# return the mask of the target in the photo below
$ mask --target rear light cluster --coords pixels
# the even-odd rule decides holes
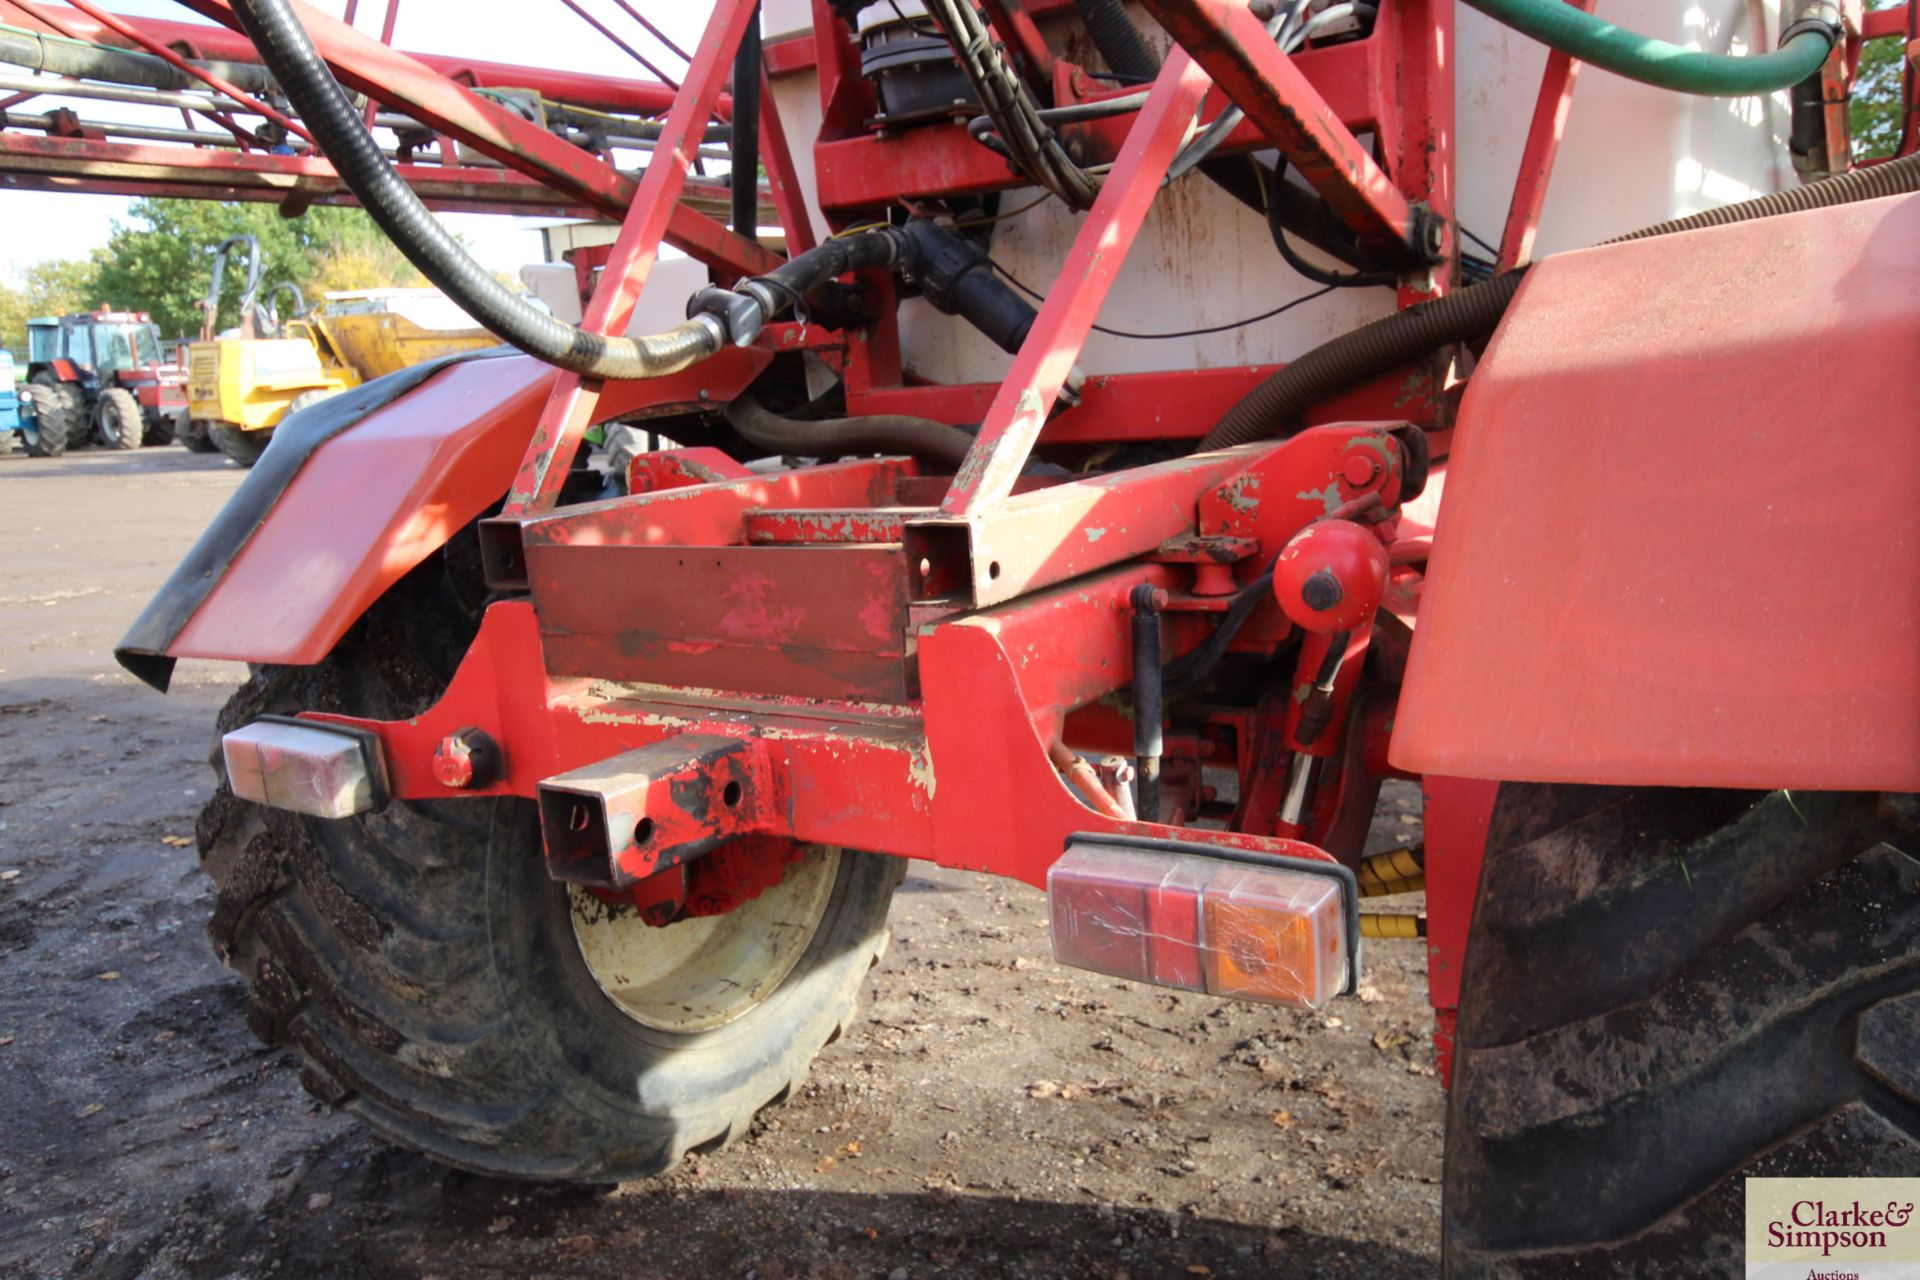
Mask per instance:
[[[263,719],[223,736],[223,757],[230,787],[237,797],[272,808],[329,818],[340,818],[383,808],[388,794],[378,743],[372,735],[288,719]]]
[[[1232,998],[1317,1010],[1350,985],[1357,966],[1356,898],[1350,873],[1336,864],[1314,865],[1277,861],[1243,862],[1150,841],[1135,845],[1107,838],[1074,841],[1049,873],[1048,887],[1054,955],[1061,963],[1129,979]]]

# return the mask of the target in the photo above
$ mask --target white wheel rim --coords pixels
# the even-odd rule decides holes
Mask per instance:
[[[728,914],[687,919],[662,928],[647,925],[632,906],[612,906],[583,888],[570,888],[570,917],[582,957],[596,984],[626,1016],[652,1029],[681,1033],[709,1030],[735,1020],[770,997],[791,973],[817,932],[837,877],[840,850],[816,845],[787,870],[780,883]]]

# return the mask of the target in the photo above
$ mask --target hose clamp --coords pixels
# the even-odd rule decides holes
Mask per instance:
[[[717,352],[726,346],[728,341],[727,329],[720,319],[710,313],[702,312],[689,318],[688,324],[702,330],[708,335],[712,352]]]
[[[1830,48],[1839,43],[1844,34],[1844,19],[1840,0],[1797,0],[1790,11],[1791,21],[1785,23],[1779,37],[1777,47],[1784,48],[1796,36],[1816,31],[1825,37]]]
[[[720,345],[724,346],[729,341],[738,346],[748,346],[758,338],[768,312],[763,302],[756,296],[749,296],[745,291],[750,282],[739,291],[730,291],[711,286],[704,287],[689,299],[687,310],[688,320],[708,323],[720,337]]]

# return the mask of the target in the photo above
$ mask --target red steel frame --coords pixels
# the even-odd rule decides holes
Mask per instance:
[[[1220,0],[1151,0],[1156,17],[1179,39],[1139,112],[1087,128],[1081,141],[1112,166],[1005,381],[990,385],[929,387],[908,379],[887,305],[868,331],[824,340],[797,325],[771,325],[762,347],[809,346],[846,373],[849,406],[983,423],[950,481],[897,462],[847,463],[762,478],[704,450],[641,460],[630,497],[555,510],[561,486],[602,389],[592,378],[557,376],[491,538],[516,558],[489,564],[496,582],[527,587],[532,599],[493,605],[460,672],[438,705],[408,722],[350,722],[379,735],[396,797],[446,796],[435,752],[476,729],[500,741],[505,767],[472,790],[530,795],[555,775],[616,756],[689,782],[746,781],[748,801],[731,813],[703,807],[692,826],[864,848],[1044,882],[1045,871],[1074,832],[1148,834],[1313,859],[1333,856],[1291,832],[1347,825],[1375,787],[1350,777],[1323,788],[1309,817],[1281,820],[1264,741],[1296,751],[1297,705],[1233,712],[1167,742],[1168,809],[1133,820],[1067,748],[1124,750],[1128,729],[1099,703],[1131,684],[1130,601],[1143,585],[1163,599],[1169,657],[1198,646],[1229,593],[1308,523],[1370,499],[1390,518],[1404,474],[1392,422],[1437,425],[1438,386],[1417,378],[1344,398],[1326,424],[1284,443],[1191,457],[1068,483],[1032,485],[1021,471],[1041,441],[1198,435],[1197,404],[1227,405],[1270,368],[1124,375],[1092,380],[1076,408],[1054,412],[1091,327],[1196,112],[1231,100],[1248,115],[1229,151],[1277,145],[1375,253],[1404,267],[1403,300],[1429,296],[1450,283],[1451,57],[1355,83],[1415,47],[1451,49],[1451,0],[1400,0],[1368,41],[1316,55],[1331,96],[1274,46],[1244,6]],[[599,333],[623,331],[662,242],[692,243],[727,275],[763,270],[771,259],[678,203],[754,4],[718,0],[638,186],[342,25],[312,14],[308,27],[339,75],[592,207],[624,214],[583,326]],[[827,123],[814,149],[821,204],[832,226],[875,215],[900,194],[898,141],[867,129],[871,106],[844,30],[818,2],[813,53]],[[911,140],[929,191],[997,191],[1018,181],[957,128],[932,127]],[[1357,762],[1381,729],[1356,692],[1357,659],[1348,659],[1312,757]],[[771,93],[763,94],[764,157],[776,206],[802,248],[811,231]],[[1046,51],[1018,4],[991,7],[1020,64],[1061,98],[1086,82]],[[1201,759],[1242,772],[1243,799],[1220,827],[1191,825],[1210,809]],[[1276,654],[1290,627],[1268,606],[1233,647]],[[609,887],[672,865],[661,834],[648,858],[605,868]],[[672,804],[655,812],[662,834],[685,831],[690,815]],[[1309,679],[1327,645],[1308,643],[1298,679]],[[200,10],[229,21],[225,0],[190,0]],[[1379,158],[1354,135],[1373,130]]]
[[[497,582],[525,587],[532,598],[496,604],[442,702],[409,722],[352,721],[380,736],[395,796],[446,796],[435,749],[475,728],[501,741],[505,766],[473,791],[530,795],[558,772],[633,752],[671,772],[676,740],[733,743],[726,767],[757,790],[725,828],[775,839],[846,844],[1039,882],[1073,832],[1141,833],[1312,858],[1350,837],[1381,779],[1392,704],[1355,685],[1366,636],[1350,640],[1319,740],[1295,736],[1326,639],[1305,644],[1292,688],[1254,708],[1221,707],[1166,740],[1167,808],[1133,820],[1068,751],[1127,751],[1131,725],[1109,703],[1132,683],[1129,621],[1137,588],[1156,593],[1169,659],[1200,645],[1231,593],[1305,526],[1334,512],[1370,522],[1397,565],[1382,618],[1408,619],[1429,529],[1398,511],[1405,459],[1394,430],[1448,427],[1438,369],[1402,371],[1317,409],[1314,427],[1290,440],[1055,483],[1022,475],[1036,446],[1192,438],[1273,366],[1113,375],[1092,379],[1063,407],[1061,391],[1189,124],[1233,102],[1247,116],[1220,154],[1277,147],[1375,256],[1400,268],[1402,305],[1442,292],[1453,282],[1453,0],[1388,0],[1367,39],[1283,57],[1241,0],[1145,0],[1176,43],[1138,112],[1060,129],[1084,164],[1112,166],[1005,380],[993,384],[927,385],[902,365],[888,278],[873,278],[877,318],[864,330],[835,336],[798,323],[769,325],[756,358],[805,347],[843,374],[849,412],[905,413],[982,426],[951,480],[894,459],[753,475],[711,450],[649,456],[636,463],[631,497],[556,510],[560,487],[603,389],[594,380],[561,374],[543,408],[495,530],[520,558]],[[486,181],[622,220],[584,324],[600,334],[624,330],[661,244],[676,244],[711,264],[722,281],[767,270],[779,257],[686,206],[689,169],[708,121],[727,117],[726,78],[754,4],[719,0],[679,86],[551,80],[555,92],[597,93],[668,112],[654,160],[638,183],[449,80],[445,63],[398,52],[308,8],[301,15],[340,78],[511,167]],[[897,134],[872,127],[877,108],[850,35],[825,0],[814,0],[814,35],[767,46],[769,77],[814,69],[825,123],[812,144],[819,208],[828,226],[845,228],[913,199],[986,195],[1027,184],[954,122]],[[1493,784],[1428,778],[1433,989],[1444,1056]],[[1502,269],[1527,260],[1578,67],[1555,54],[1546,70],[1499,254]],[[988,0],[989,20],[1039,98],[1065,103],[1116,94],[1048,50],[1033,20],[1066,8],[1066,0]],[[762,92],[761,139],[772,199],[796,252],[813,244],[812,223],[773,94]],[[1327,771],[1306,812],[1283,820],[1277,767],[1297,752]],[[1273,607],[1257,610],[1233,648],[1274,657],[1291,627]],[[1235,807],[1213,802],[1202,768],[1237,769],[1243,795]],[[1400,622],[1381,622],[1371,660],[1389,669],[1405,654]],[[289,174],[314,157],[222,156]],[[140,21],[120,34],[149,47],[176,25]],[[186,28],[212,56],[236,55],[231,36]],[[188,0],[199,11],[231,25],[227,0]],[[1904,30],[1875,14],[1868,39]]]
[[[1231,10],[1167,2],[1166,12],[1210,27],[1207,61],[1174,49],[1139,113],[1007,380],[993,389],[974,448],[951,481],[892,464],[842,464],[763,481],[713,458],[679,474],[648,470],[668,490],[554,512],[561,482],[600,391],[590,378],[558,377],[496,526],[514,529],[531,603],[495,606],[465,667],[438,707],[406,724],[368,724],[384,741],[396,796],[446,794],[431,754],[449,734],[480,727],[502,738],[508,768],[486,788],[530,793],[543,778],[609,755],[659,747],[683,731],[752,745],[750,770],[782,799],[757,809],[760,834],[849,844],[1040,880],[1068,833],[1131,830],[1310,857],[1329,855],[1273,831],[1271,814],[1239,833],[1124,819],[1096,783],[1078,800],[1056,767],[1066,735],[1088,743],[1117,735],[1088,705],[1131,682],[1128,600],[1144,584],[1164,594],[1170,650],[1192,649],[1221,605],[1219,580],[1201,592],[1203,563],[1248,571],[1330,507],[1377,493],[1390,509],[1401,480],[1401,454],[1384,425],[1323,426],[1283,445],[1253,447],[1037,488],[1020,479],[1100,306],[1211,83],[1207,62],[1245,35]],[[667,117],[654,163],[640,181],[587,313],[588,329],[614,332],[630,316],[753,7],[750,0],[720,0]],[[1312,156],[1359,157],[1352,135],[1311,105],[1312,129],[1288,129],[1306,82],[1282,61],[1254,53],[1229,90],[1260,128],[1283,133],[1319,182],[1332,181]],[[1341,208],[1412,257],[1413,207],[1369,159]],[[1258,371],[1113,378],[1088,389],[1091,402],[1144,392],[1172,401],[1204,383],[1229,399]],[[321,47],[350,83],[395,66],[396,55],[316,21]],[[886,322],[837,344],[847,368],[898,372],[897,346]],[[767,161],[776,194],[799,187],[769,96]],[[1271,653],[1288,634],[1284,620],[1266,615],[1235,643]],[[459,128],[458,112],[419,86],[401,84],[396,95]],[[648,691],[615,699],[584,684],[589,678],[638,680]],[[546,163],[543,178],[580,184],[592,175],[577,161]],[[821,65],[847,66],[835,27],[825,24]],[[865,88],[845,77],[821,85],[830,105]],[[1230,763],[1239,749],[1224,725],[1211,754]],[[982,817],[982,797],[1022,798],[997,817]],[[1192,817],[1205,802],[1196,783],[1174,807]],[[1418,169],[1431,202],[1445,159]],[[832,599],[832,616],[809,615],[798,596]],[[1169,759],[1199,760],[1196,740],[1169,745]],[[920,389],[900,383],[969,404],[979,388]],[[765,344],[792,344],[796,326],[774,326]],[[823,138],[817,151],[879,140]],[[633,628],[647,616],[668,620],[660,634]],[[1314,754],[1334,754],[1337,731]]]
[[[1549,49],[1548,56],[1498,252],[1496,268],[1504,272],[1529,261],[1557,152],[1571,107],[1572,95],[1580,64],[1562,51]],[[1580,10],[1590,12],[1595,0],[1566,0]]]

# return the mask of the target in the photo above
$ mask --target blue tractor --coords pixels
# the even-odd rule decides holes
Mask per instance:
[[[21,399],[16,383],[15,365],[11,353],[0,349],[0,453],[11,451],[16,436],[22,433]]]

